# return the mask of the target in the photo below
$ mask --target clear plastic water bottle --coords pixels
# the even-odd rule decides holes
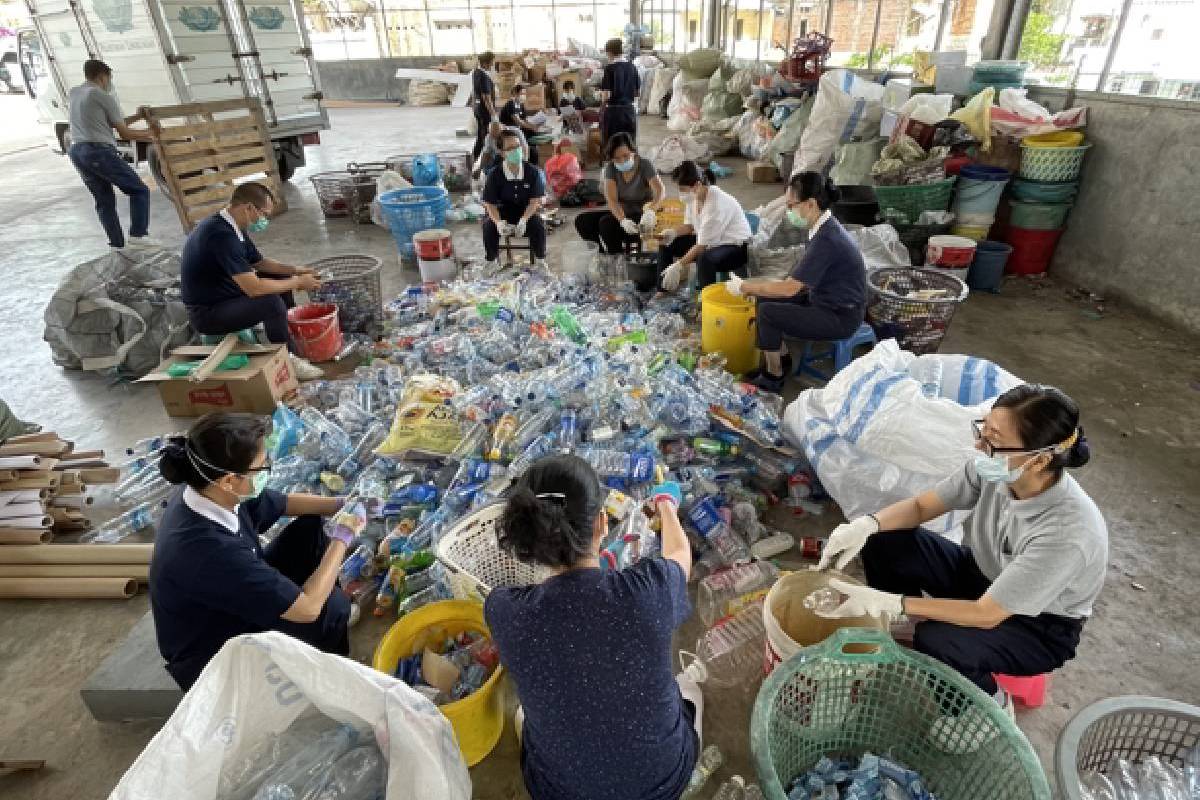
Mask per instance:
[[[730,613],[736,613],[740,608],[729,608],[741,599],[766,590],[778,579],[779,571],[771,562],[750,562],[719,571],[701,580],[697,590],[697,611],[705,625],[709,626]]]
[[[98,528],[84,534],[80,538],[80,542],[104,544],[120,542],[127,537],[152,526],[155,522],[162,509],[162,504],[144,503],[124,513]]]
[[[315,434],[319,443],[320,451],[326,463],[339,464],[354,450],[353,442],[345,431],[327,418],[319,411],[312,407],[305,407],[299,415],[311,433]]]
[[[351,453],[338,467],[337,471],[343,478],[350,479],[375,458],[374,450],[386,438],[388,431],[383,422],[375,421],[367,428],[358,444]]]
[[[458,459],[470,457],[479,453],[487,437],[488,432],[485,423],[478,421],[472,424],[464,433],[462,438],[449,457],[453,459]]]
[[[838,591],[830,587],[823,587],[812,592],[803,599],[802,604],[804,608],[818,614],[828,614],[837,609],[842,603],[842,597]]]
[[[572,408],[564,408],[561,413],[559,428],[559,447],[562,453],[571,453],[577,444],[579,435],[579,422],[577,409]]]
[[[516,457],[529,447],[531,443],[546,431],[553,422],[554,416],[558,413],[555,407],[551,406],[534,413],[519,426],[508,448],[512,457]]]
[[[511,479],[519,478],[537,461],[552,453],[558,440],[557,436],[552,433],[545,433],[532,441],[517,458],[512,461],[507,471],[507,476]]]
[[[410,595],[397,605],[397,616],[401,617],[426,605],[443,600],[452,599],[452,594],[442,583],[438,582]]]
[[[150,437],[139,440],[126,448],[125,453],[129,456],[143,456],[148,455],[162,448],[166,445],[168,439],[177,436],[182,436],[182,433],[174,433]]]
[[[714,795],[712,800],[745,800],[746,796],[745,781],[740,775],[735,775],[731,780],[723,783]]]
[[[123,505],[149,503],[162,498],[171,491],[172,485],[158,472],[151,474],[142,482],[128,488],[123,492],[115,495],[116,499]]]
[[[935,356],[925,356],[915,360],[909,368],[909,375],[920,383],[922,392],[928,399],[936,399],[940,397],[943,378],[944,367],[940,358]]]
[[[719,769],[724,762],[724,757],[717,745],[710,745],[702,751],[687,785],[679,800],[691,800],[698,797],[711,776]]]
[[[765,628],[763,620],[763,603],[759,601],[748,606],[737,614],[717,623],[700,637],[696,646],[696,653],[707,669],[707,683],[719,688],[735,686],[743,683],[761,671],[765,637]]]
[[[127,493],[133,490],[139,485],[159,474],[158,461],[161,453],[149,458],[140,458],[126,463],[131,465],[128,475],[114,489],[114,494],[118,499]]]
[[[601,478],[620,478],[633,482],[645,482],[651,480],[654,476],[655,459],[650,455],[642,453],[627,453],[617,450],[601,448],[587,448],[579,453],[593,468]]]

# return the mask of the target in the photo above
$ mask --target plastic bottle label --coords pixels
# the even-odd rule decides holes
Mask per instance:
[[[706,538],[722,521],[715,503],[709,497],[701,500],[690,508],[687,513],[688,518],[692,525]]]

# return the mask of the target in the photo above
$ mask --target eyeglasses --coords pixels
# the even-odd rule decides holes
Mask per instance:
[[[259,467],[251,467],[239,474],[248,475],[263,472],[269,472],[272,468],[272,464],[269,459],[264,461],[263,465]]]
[[[1031,450],[1026,448],[1014,447],[998,447],[993,445],[984,435],[983,431],[985,420],[973,420],[971,424],[976,442],[982,442],[984,447],[984,453],[990,457],[998,453],[1010,455],[1038,453],[1048,448],[1035,449]]]

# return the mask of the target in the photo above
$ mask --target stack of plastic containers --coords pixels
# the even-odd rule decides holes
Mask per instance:
[[[1000,60],[979,61],[975,66],[969,89],[969,95],[974,96],[987,87],[993,88],[998,96],[1001,90],[1007,88],[1021,88],[1024,84],[1024,75],[1028,66],[1027,62]]]
[[[1079,186],[1079,177],[1084,157],[1090,145],[1084,143],[1082,132],[1060,131],[1027,137],[1021,142],[1022,154],[1019,178],[1014,181],[1009,201],[1010,209],[1006,238],[1013,250],[1008,262],[1008,271],[1017,274],[1039,274],[1045,272],[1052,258]]]
[[[1011,175],[1006,168],[981,164],[968,164],[960,168],[953,208],[955,215],[954,234],[977,241],[984,239],[995,220],[998,205]]]

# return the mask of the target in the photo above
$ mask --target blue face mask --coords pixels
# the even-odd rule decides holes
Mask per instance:
[[[613,163],[616,169],[622,172],[627,172],[633,169],[635,162],[632,157],[624,161],[614,161]]]
[[[1009,469],[1007,456],[1003,455],[988,456],[981,454],[975,457],[974,462],[977,473],[981,479],[993,482],[1013,483],[1020,479],[1025,470],[1025,466]]]

